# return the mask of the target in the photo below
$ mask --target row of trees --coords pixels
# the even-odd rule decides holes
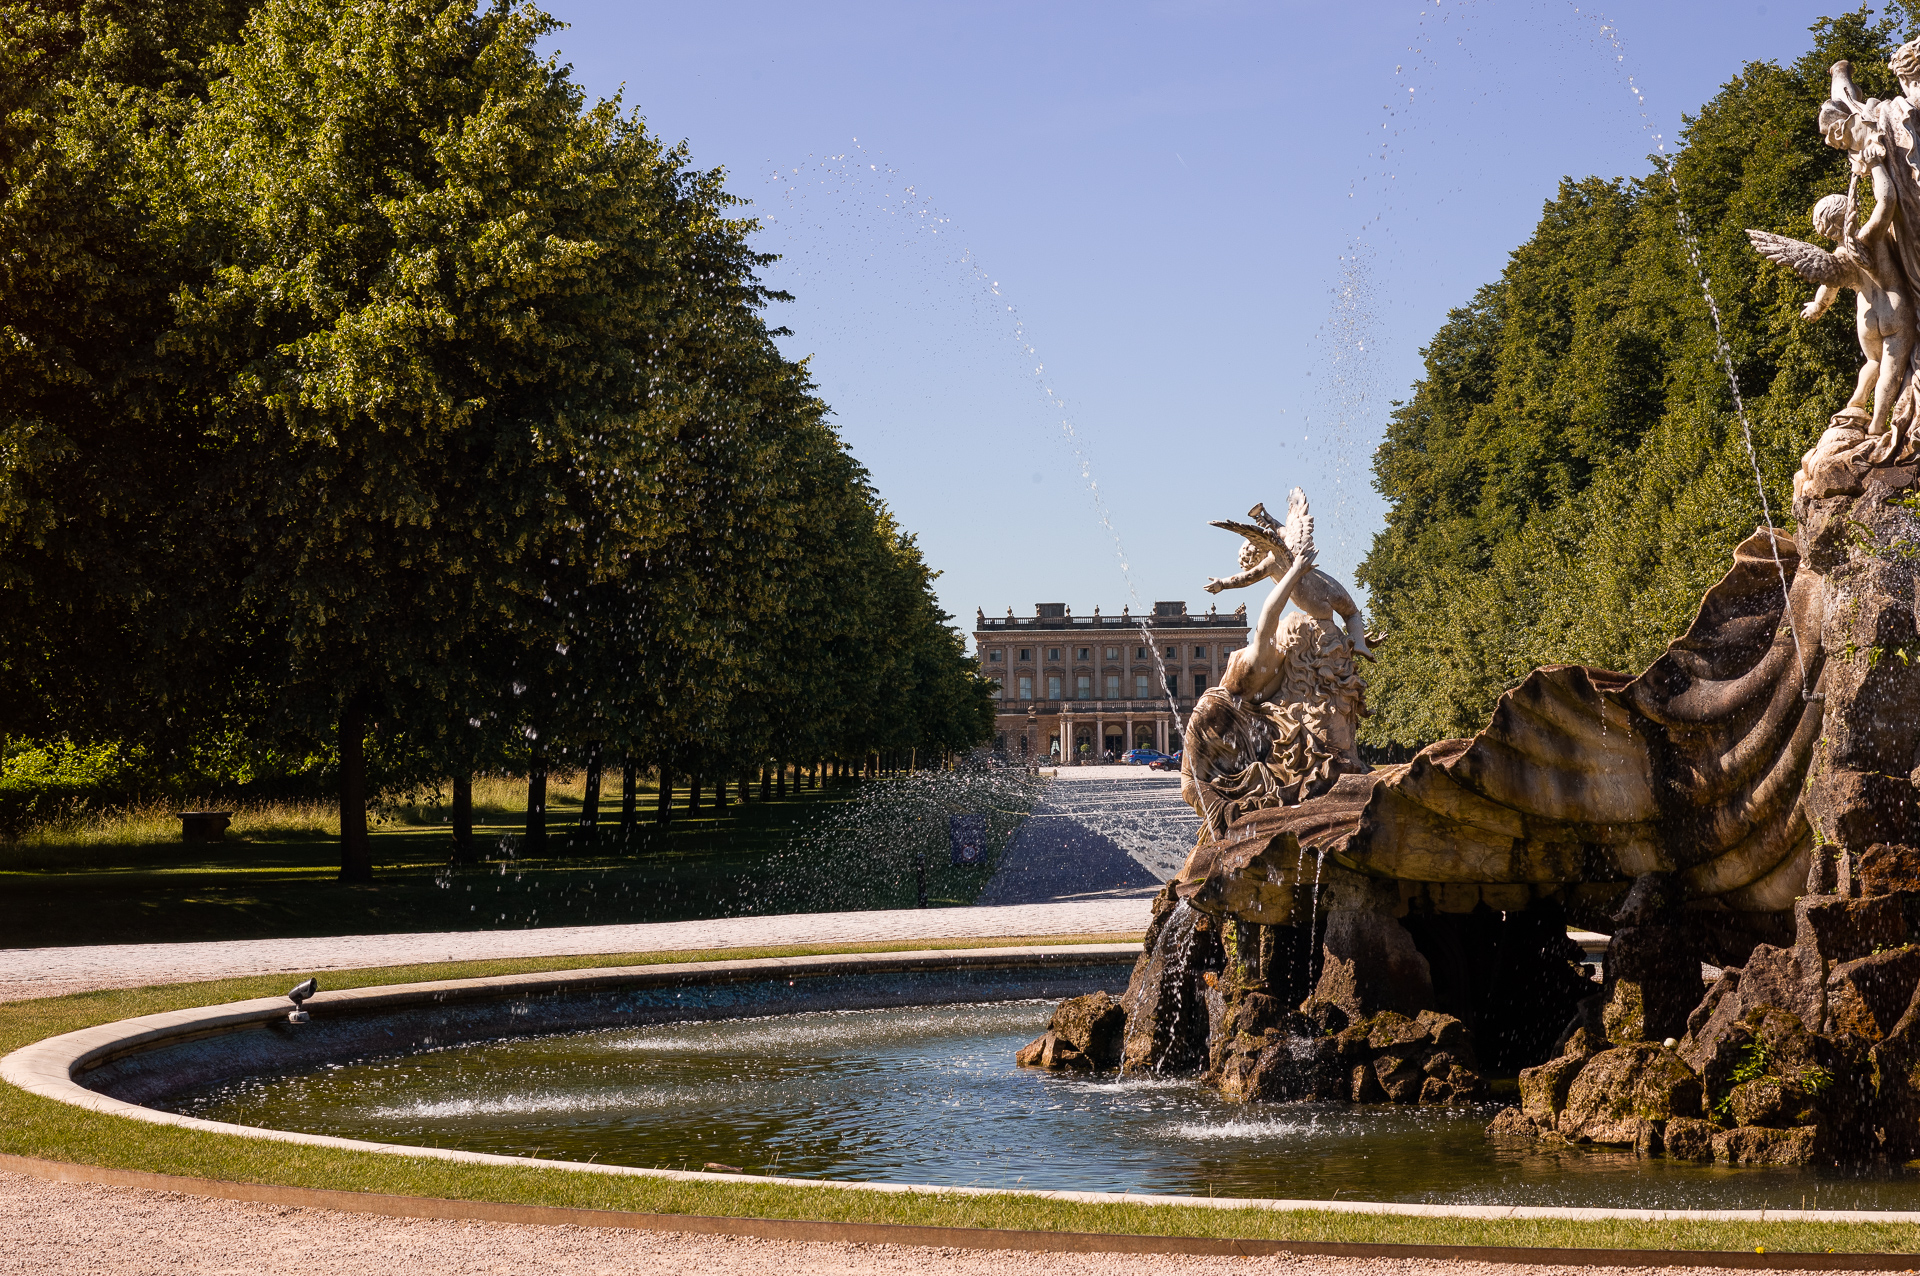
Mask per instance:
[[[1674,188],[1658,167],[1640,180],[1567,179],[1501,277],[1453,313],[1425,350],[1425,376],[1395,412],[1375,461],[1375,482],[1391,509],[1359,576],[1387,633],[1366,731],[1369,744],[1414,746],[1479,730],[1500,693],[1543,663],[1582,663],[1636,672],[1686,628],[1702,594],[1729,566],[1732,548],[1762,521],[1761,503],[1702,291],[1679,229]],[[1818,197],[1847,188],[1846,155],[1823,145],[1817,120],[1833,61],[1851,59],[1863,91],[1886,98],[1900,91],[1886,64],[1900,23],[1861,11],[1815,25],[1812,50],[1790,67],[1751,63],[1688,123],[1673,174],[1726,328],[1775,524],[1787,526],[1791,473],[1851,390],[1861,358],[1848,305],[1811,324],[1798,317],[1811,288],[1753,253],[1744,231],[1751,226],[1815,241],[1809,214]]]
[[[337,753],[345,877],[368,877],[366,741],[375,740],[381,783],[614,754],[676,772],[736,773],[755,759],[961,748],[983,739],[992,718],[987,688],[931,594],[932,574],[828,423],[805,368],[778,353],[749,233],[717,171],[698,171],[612,102],[593,103],[537,45],[557,24],[533,8],[439,0],[8,0],[0,4],[0,690],[9,730],[184,741],[225,733]]]

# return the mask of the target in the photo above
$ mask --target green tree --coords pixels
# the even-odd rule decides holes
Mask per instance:
[[[1501,278],[1453,314],[1424,351],[1425,376],[1392,415],[1374,474],[1390,512],[1359,574],[1390,641],[1382,652],[1365,739],[1412,746],[1480,729],[1499,694],[1545,663],[1583,663],[1637,672],[1684,629],[1701,594],[1726,570],[1732,549],[1763,516],[1704,299],[1677,226],[1674,189],[1659,169],[1636,181],[1565,180],[1529,242],[1516,250]],[[1815,122],[1833,61],[1849,58],[1864,90],[1886,96],[1898,88],[1886,66],[1895,27],[1862,11],[1816,24],[1813,49],[1791,67],[1751,63],[1687,124],[1673,175],[1723,318],[1776,524],[1785,525],[1791,472],[1850,389],[1860,357],[1848,316],[1835,313],[1813,325],[1798,318],[1806,287],[1753,253],[1743,232],[1751,226],[1811,239],[1810,208],[1820,196],[1846,187],[1846,157],[1823,144]]]
[[[241,42],[218,50],[208,104],[185,128],[172,173],[178,226],[216,266],[206,284],[181,294],[175,345],[197,364],[211,408],[207,427],[245,478],[235,498],[251,603],[285,640],[284,712],[311,731],[333,717],[342,760],[343,877],[369,876],[361,738],[374,714],[439,715],[496,666],[472,658],[475,646],[512,635],[524,684],[553,698],[562,692],[535,662],[564,645],[577,578],[602,571],[606,537],[644,541],[659,529],[625,527],[641,491],[679,481],[652,456],[659,435],[696,412],[702,389],[677,376],[674,364],[715,309],[758,304],[744,222],[728,220],[717,174],[695,174],[612,102],[585,108],[579,88],[535,46],[556,24],[535,10],[418,0],[271,0],[253,13]],[[534,731],[551,706],[529,707]]]
[[[205,58],[238,30],[248,5],[218,0],[10,0],[0,5],[0,409],[0,715],[11,729],[174,739],[217,721],[249,681],[243,674],[260,646],[225,622],[238,608],[232,565],[208,525],[209,497],[222,483],[219,456],[205,447],[179,361],[164,346],[173,322],[172,293],[205,274],[162,233],[148,155],[171,146],[206,91]]]

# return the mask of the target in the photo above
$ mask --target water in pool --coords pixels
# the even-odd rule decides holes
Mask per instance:
[[[1438,1110],[1310,1104],[1244,1106],[1222,1103],[1191,1080],[1048,1075],[1015,1067],[1013,1053],[1045,1027],[1051,1003],[1023,1002],[786,1016],[504,1040],[235,1083],[173,1103],[171,1110],[215,1120],[340,1136],[601,1163],[695,1169],[714,1161],[753,1172],[897,1182],[1297,1198],[1710,1208],[1920,1208],[1920,1176],[1897,1166],[1867,1173],[1697,1166],[1618,1153],[1495,1143],[1483,1133],[1497,1106]]]

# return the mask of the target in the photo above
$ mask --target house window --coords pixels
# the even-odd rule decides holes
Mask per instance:
[[[1058,675],[1048,676],[1048,699],[1053,700],[1061,700],[1061,679]]]
[[[1019,649],[1018,658],[1020,662],[1031,662],[1032,658],[1032,649],[1026,649]]]
[[[988,654],[988,658],[989,662],[998,663],[1004,661],[1004,652],[999,649],[992,649]]]
[[[1144,660],[1148,658],[1148,649],[1143,646],[1136,648],[1136,659]]]
[[[1207,683],[1206,675],[1202,674],[1197,674],[1193,676],[1194,690],[1194,694],[1196,698],[1202,695],[1206,689]]]
[[[1116,674],[1107,674],[1106,679],[1106,699],[1118,699],[1120,695],[1120,676]]]
[[[1169,646],[1165,648],[1165,657],[1169,659],[1177,659],[1177,648],[1173,646]]]
[[[1115,660],[1119,658],[1119,648],[1110,646],[1104,649],[1104,657],[1108,660]]]
[[[1006,742],[1007,738],[1004,733],[996,734],[995,741],[995,751],[1003,754],[1006,750]]]
[[[1060,659],[1061,649],[1057,648],[1049,648],[1047,651],[1047,659],[1051,661],[1056,661]]]
[[[1000,699],[1003,695],[1003,679],[996,677],[991,679],[992,686],[991,697],[995,699]]]
[[[1178,691],[1177,684],[1177,674],[1170,672],[1166,674],[1166,686],[1167,690],[1170,695],[1177,695]]]
[[[1193,649],[1193,657],[1196,659],[1203,659],[1207,658],[1208,650],[1207,646],[1195,646]]]
[[[1092,678],[1088,675],[1079,675],[1076,679],[1076,699],[1086,700],[1092,698]]]
[[[1033,679],[1031,675],[1023,675],[1018,678],[1019,699],[1029,701],[1033,699]]]
[[[1083,647],[1078,649],[1076,659],[1083,661],[1091,659],[1091,649]]]
[[[1144,674],[1138,674],[1135,679],[1135,698],[1145,699],[1150,696],[1149,685],[1149,677]]]

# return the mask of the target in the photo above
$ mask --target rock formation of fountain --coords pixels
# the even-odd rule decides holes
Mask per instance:
[[[1242,573],[1209,588],[1277,581],[1266,609],[1303,608],[1261,627],[1190,723],[1182,792],[1203,819],[1198,846],[1162,895],[1129,988],[1117,1006],[1067,1006],[1022,1062],[1199,1073],[1226,1098],[1458,1103],[1483,1097],[1480,1070],[1519,1076],[1520,1104],[1501,1113],[1490,1132],[1749,1164],[1920,1157],[1920,860],[1915,825],[1920,756],[1920,464],[1913,442],[1920,392],[1911,306],[1920,293],[1920,175],[1912,125],[1920,97],[1920,41],[1893,58],[1905,95],[1889,103],[1861,99],[1840,63],[1821,128],[1874,186],[1877,212],[1856,231],[1853,199],[1815,219],[1839,234],[1834,253],[1754,231],[1755,247],[1821,285],[1810,318],[1842,287],[1857,288],[1867,369],[1795,478],[1796,536],[1761,528],[1741,545],[1684,636],[1637,678],[1579,666],[1542,667],[1501,698],[1478,736],[1431,744],[1407,764],[1369,770],[1351,747],[1366,687],[1354,659],[1370,654],[1347,592],[1312,568],[1311,521],[1297,492],[1284,530],[1255,508],[1253,525],[1221,524],[1247,537]],[[1570,922],[1610,933],[1602,983],[1595,987],[1566,931]]]

